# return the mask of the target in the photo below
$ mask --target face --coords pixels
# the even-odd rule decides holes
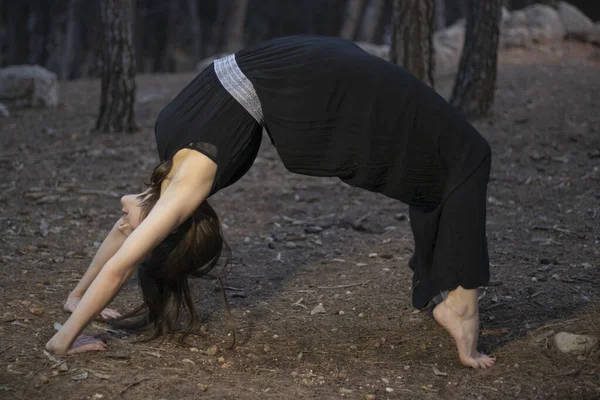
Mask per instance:
[[[144,196],[144,193],[140,194],[134,194],[126,195],[121,198],[122,210],[123,214],[119,228],[122,232],[127,234],[130,233],[137,228],[140,224],[142,220],[141,215],[141,196]]]

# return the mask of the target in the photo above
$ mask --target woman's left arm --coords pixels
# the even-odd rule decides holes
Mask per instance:
[[[147,254],[191,215],[206,198],[210,192],[216,171],[216,164],[207,157],[195,151],[186,149],[177,153],[174,166],[179,164],[172,177],[153,209],[138,227],[131,234],[116,253],[105,265],[86,292],[77,308],[62,327],[46,345],[47,350],[57,354],[66,354],[77,337],[92,319],[110,302]]]

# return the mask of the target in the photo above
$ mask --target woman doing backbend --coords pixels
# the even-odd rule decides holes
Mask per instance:
[[[336,176],[348,184],[382,194],[408,204],[416,250],[409,264],[414,272],[413,306],[420,309],[443,291],[450,291],[433,312],[435,319],[454,337],[462,364],[476,368],[487,368],[496,360],[477,351],[479,321],[477,288],[490,279],[486,234],[486,193],[492,155],[487,141],[437,93],[402,68],[366,53],[353,43],[342,39],[313,36],[295,36],[267,41],[215,61],[184,88],[160,114],[156,123],[156,139],[161,163],[154,172],[150,189],[140,195],[123,197],[124,216],[111,231],[65,307],[74,313],[46,346],[55,354],[104,348],[96,340],[75,342],[83,328],[98,314],[113,318],[119,313],[105,308],[137,267],[148,313],[156,335],[170,332],[179,306],[191,308],[186,276],[207,273],[225,248],[216,215],[205,199],[240,179],[253,164],[265,129],[288,171],[315,176]]]

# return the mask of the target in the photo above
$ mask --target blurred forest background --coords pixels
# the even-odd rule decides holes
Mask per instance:
[[[244,46],[275,37],[299,33],[338,36],[357,41],[389,44],[392,14],[392,0],[136,0],[134,11],[134,38],[137,73],[144,73],[193,71],[200,60],[219,54],[231,52]],[[100,0],[0,0],[0,67],[18,64],[37,64],[55,72],[61,80],[100,76],[99,60],[102,49],[102,31],[100,17]],[[440,29],[465,16],[467,0],[436,0],[435,28]],[[600,0],[572,0],[573,4],[595,21],[600,20]],[[534,2],[530,0],[504,0],[504,6],[509,10],[520,9]],[[551,5],[556,1],[550,0],[544,2]]]

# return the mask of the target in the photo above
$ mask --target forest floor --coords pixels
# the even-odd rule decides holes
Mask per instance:
[[[487,370],[473,370],[460,366],[452,339],[435,323],[429,311],[414,312],[410,305],[411,274],[407,262],[414,248],[405,205],[382,196],[352,188],[335,179],[314,178],[287,173],[267,138],[252,170],[238,183],[213,198],[233,250],[233,264],[226,284],[237,330],[237,345],[231,349],[221,292],[213,280],[192,283],[202,323],[181,345],[177,340],[139,343],[97,322],[87,330],[108,337],[108,351],[56,358],[43,353],[44,345],[53,334],[53,324],[67,320],[61,306],[120,212],[119,195],[139,192],[157,160],[152,128],[158,111],[192,78],[191,74],[139,76],[137,112],[141,133],[108,135],[90,133],[97,114],[100,85],[98,80],[61,83],[61,107],[51,110],[12,110],[12,117],[0,120],[0,274],[0,397],[4,399],[254,399],[259,398],[376,399],[590,399],[600,397],[600,353],[596,350],[578,357],[559,353],[553,344],[553,332],[600,335],[600,50],[574,42],[558,46],[501,52],[494,116],[474,123],[492,145],[494,156],[489,195],[488,231],[492,278],[489,286],[481,289],[481,349],[498,357],[496,366]],[[131,310],[141,298],[134,278],[112,304],[118,310]],[[451,76],[439,81],[439,90],[447,96],[453,83]],[[320,303],[326,313],[310,315]]]

